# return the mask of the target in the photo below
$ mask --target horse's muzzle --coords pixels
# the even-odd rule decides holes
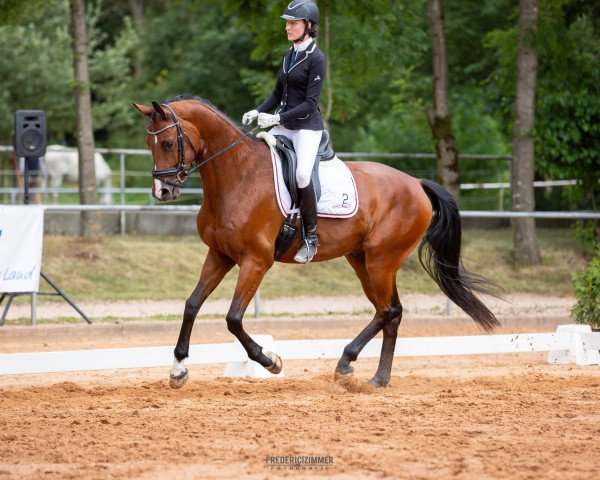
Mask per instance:
[[[160,201],[171,201],[175,200],[179,197],[181,192],[181,188],[171,183],[167,183],[159,179],[154,178],[153,185],[152,193],[153,197]]]

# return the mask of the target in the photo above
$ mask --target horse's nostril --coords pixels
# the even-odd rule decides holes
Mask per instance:
[[[161,188],[161,198],[165,198],[170,196],[170,192],[168,188]]]

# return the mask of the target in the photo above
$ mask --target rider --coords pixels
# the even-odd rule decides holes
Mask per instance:
[[[293,42],[293,47],[285,52],[274,90],[268,98],[255,109],[244,114],[242,122],[246,126],[258,117],[258,125],[262,128],[274,127],[269,132],[274,135],[284,135],[292,140],[297,156],[297,164],[296,179],[300,194],[302,222],[304,233],[304,240],[293,260],[301,263],[309,263],[316,253],[318,244],[317,231],[317,201],[313,185],[310,180],[324,126],[319,106],[319,100],[327,68],[326,57],[316,44],[319,10],[314,2],[306,0],[292,0],[281,17],[286,20],[287,39]],[[275,114],[266,113],[278,107]]]

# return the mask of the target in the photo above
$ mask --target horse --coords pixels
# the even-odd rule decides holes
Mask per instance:
[[[53,203],[56,204],[58,199],[58,191],[64,180],[72,182],[77,182],[79,178],[79,158],[77,149],[65,147],[60,145],[49,145],[44,158],[50,180],[51,188],[55,189],[52,193]],[[110,190],[112,187],[112,171],[102,155],[98,152],[95,152],[94,157],[95,172],[97,185],[102,187],[104,191],[101,198],[102,203],[108,205],[112,204],[112,197]],[[44,189],[48,186],[44,184]],[[47,177],[43,180],[47,181]]]
[[[141,114],[149,118],[146,140],[154,161],[152,194],[158,201],[171,201],[178,198],[188,176],[196,171],[200,174],[204,190],[204,200],[196,220],[198,233],[209,249],[196,285],[186,302],[170,375],[170,387],[179,389],[189,377],[183,362],[188,356],[191,331],[202,304],[235,264],[239,266],[237,282],[226,320],[228,329],[239,341],[249,357],[274,374],[281,372],[282,360],[275,352],[266,352],[243,328],[243,316],[264,276],[274,263],[275,240],[282,222],[282,215],[276,203],[271,154],[266,143],[243,131],[228,117],[205,99],[188,95],[180,95],[161,104],[153,101],[151,106],[133,104]],[[382,330],[383,340],[378,368],[368,383],[375,388],[389,385],[396,341],[403,310],[396,284],[397,272],[419,242],[419,260],[449,299],[465,311],[484,332],[491,332],[500,322],[476,295],[496,293],[495,283],[464,268],[461,259],[461,222],[457,203],[453,196],[433,181],[415,178],[383,164],[371,162],[347,162],[355,181],[360,201],[355,216],[344,219],[318,218],[320,247],[312,262],[326,261],[344,256],[355,272],[367,297],[376,310],[373,319],[343,350],[334,372],[335,380],[344,383],[354,372],[352,365],[365,345]],[[292,248],[277,261],[292,264],[296,248]]]

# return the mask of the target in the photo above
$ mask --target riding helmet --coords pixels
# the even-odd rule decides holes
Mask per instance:
[[[318,25],[319,19],[319,10],[317,6],[313,1],[305,0],[293,0],[288,5],[281,18],[288,20],[305,20],[306,22],[311,21],[313,30]]]

